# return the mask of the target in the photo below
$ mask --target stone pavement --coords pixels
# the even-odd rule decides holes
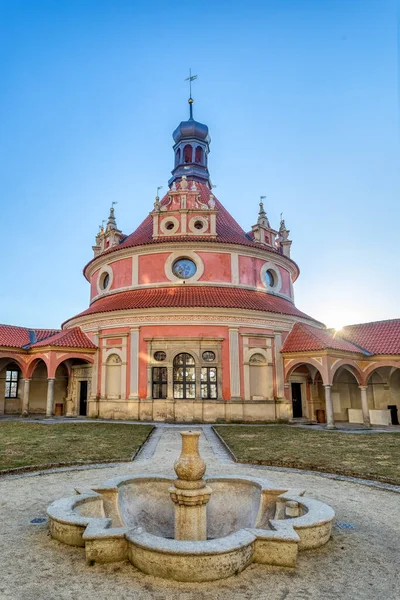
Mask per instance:
[[[46,506],[53,500],[72,494],[75,488],[99,484],[109,478],[131,473],[173,473],[173,463],[180,453],[180,430],[190,427],[157,427],[134,462],[96,469],[74,470],[9,477],[0,480],[0,521],[1,525],[0,554],[1,561],[0,600],[65,600],[122,600],[126,599],[143,600],[223,600],[256,599],[287,600],[378,600],[399,600],[400,586],[398,575],[398,560],[400,549],[400,497],[398,493],[362,486],[351,482],[326,479],[309,473],[279,472],[266,467],[243,466],[233,463],[209,426],[195,426],[190,429],[201,429],[200,450],[207,463],[208,474],[257,474],[282,487],[306,488],[307,494],[331,505],[335,509],[338,525],[334,526],[332,539],[324,548],[300,553],[296,570],[252,565],[239,575],[217,583],[187,584],[161,580],[142,574],[128,563],[88,566],[85,561],[84,550],[63,545],[49,538],[46,524],[31,524],[32,519],[46,516]]]

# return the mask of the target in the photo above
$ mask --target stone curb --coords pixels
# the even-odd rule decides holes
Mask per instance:
[[[248,465],[257,468],[262,468],[275,471],[282,472],[307,473],[305,474],[315,475],[329,479],[343,481],[363,485],[396,493],[400,493],[400,486],[395,484],[387,483],[382,481],[370,479],[359,478],[355,476],[345,475],[340,473],[317,471],[293,467],[276,466],[271,464],[266,461],[261,461],[239,460],[225,441],[215,429],[213,425],[211,428],[230,456],[237,465]]]
[[[72,470],[83,470],[87,468],[99,468],[116,465],[123,463],[133,462],[138,456],[156,428],[154,425],[143,441],[134,451],[130,458],[123,458],[107,459],[100,462],[95,460],[83,461],[75,461],[60,463],[50,463],[42,465],[32,465],[0,470],[0,479],[3,478],[15,476],[32,475],[40,475],[52,472],[60,472]]]

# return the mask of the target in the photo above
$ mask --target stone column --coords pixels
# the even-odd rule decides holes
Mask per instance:
[[[53,416],[54,412],[54,388],[55,378],[48,378],[47,398],[46,415],[46,416],[50,417]]]
[[[31,379],[24,379],[24,391],[22,407],[22,415],[20,416],[24,417],[28,416],[29,412],[29,401],[30,383]]]
[[[327,429],[335,429],[333,406],[331,395],[331,385],[324,385],[325,391],[326,418],[327,424]]]
[[[367,395],[367,386],[359,386],[359,388],[361,392],[361,401],[363,418],[364,424],[366,427],[370,427],[370,422],[369,411]]]

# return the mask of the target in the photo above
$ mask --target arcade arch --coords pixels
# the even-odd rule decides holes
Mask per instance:
[[[290,400],[293,419],[300,418],[305,418],[312,421],[325,422],[327,415],[324,384],[322,375],[318,368],[313,364],[304,362],[305,363],[297,363],[290,371],[287,378],[288,399]]]

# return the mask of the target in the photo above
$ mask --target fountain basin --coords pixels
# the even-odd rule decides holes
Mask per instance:
[[[183,541],[174,539],[174,508],[168,491],[175,480],[158,475],[131,475],[109,481],[99,488],[77,491],[77,495],[53,502],[48,509],[51,536],[66,544],[85,547],[86,557],[89,564],[127,560],[146,574],[181,581],[208,581],[225,578],[238,573],[252,562],[290,567],[295,567],[298,551],[321,546],[327,542],[330,536],[334,512],[329,506],[304,496],[304,490],[275,489],[268,481],[259,478],[223,476],[205,478],[206,483],[213,491],[207,507],[207,539],[202,541]]]

